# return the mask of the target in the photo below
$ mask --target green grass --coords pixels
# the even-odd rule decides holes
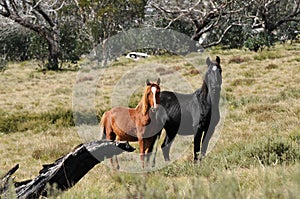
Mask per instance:
[[[174,143],[171,159],[187,145],[188,149],[183,156],[171,164],[149,173],[137,174],[111,170],[108,160],[93,169],[71,189],[59,195],[51,198],[182,198],[298,198],[300,193],[300,138],[299,121],[300,109],[299,42],[292,45],[277,45],[273,48],[256,53],[243,50],[225,50],[214,48],[207,52],[211,57],[220,56],[223,69],[223,96],[226,101],[226,115],[216,145],[201,162],[193,164],[192,139],[188,140],[181,145]],[[163,56],[153,56],[147,59],[137,61],[121,58],[102,71],[101,77],[95,77],[92,71],[94,67],[81,69],[87,73],[77,79],[77,71],[48,72],[36,70],[37,66],[36,62],[10,63],[0,75],[0,157],[1,161],[0,174],[3,174],[16,164],[20,163],[20,168],[15,174],[16,180],[20,181],[36,176],[44,164],[50,163],[82,142],[99,138],[98,122],[102,114],[111,107],[119,91],[114,87],[118,84],[128,88],[134,81],[136,88],[121,102],[126,106],[134,107],[139,102],[145,81],[138,82],[136,76],[148,78],[153,81],[160,76],[162,90],[172,90],[189,93],[193,90],[200,87],[205,69],[205,59],[195,52],[185,57],[167,55]],[[96,115],[90,110],[80,109],[74,114],[80,128],[74,126],[72,106],[73,89],[75,84],[88,85],[97,80],[96,94],[93,96],[97,121],[93,120]],[[158,150],[158,164],[163,165],[162,152]],[[133,159],[128,165],[138,167],[140,163]],[[119,161],[126,160],[126,154]],[[128,77],[132,82],[123,81]],[[188,88],[183,82],[189,82]],[[93,121],[86,125],[85,121]],[[184,77],[180,81],[177,77]],[[138,156],[138,151],[133,153]],[[135,147],[138,143],[132,143]]]

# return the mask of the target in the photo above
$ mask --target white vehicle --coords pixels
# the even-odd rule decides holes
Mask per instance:
[[[145,53],[135,52],[131,52],[127,54],[126,57],[126,58],[130,58],[134,60],[137,60],[141,58],[146,58],[151,57],[149,55]]]

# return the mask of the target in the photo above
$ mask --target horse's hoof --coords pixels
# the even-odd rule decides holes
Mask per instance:
[[[196,164],[200,161],[199,160],[198,158],[194,158],[194,159],[193,163]]]
[[[200,163],[201,162],[201,160],[202,162],[205,157],[205,155],[201,154],[199,158]]]
[[[165,158],[166,163],[167,162],[170,162],[170,158]]]

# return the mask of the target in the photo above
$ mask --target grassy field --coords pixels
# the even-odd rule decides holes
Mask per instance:
[[[104,111],[117,104],[134,106],[140,98],[145,78],[156,79],[158,75],[162,80],[162,90],[173,90],[188,93],[201,86],[205,67],[204,62],[207,54],[211,57],[220,56],[223,69],[222,104],[222,124],[218,131],[220,138],[216,140],[215,146],[204,160],[197,164],[192,164],[192,137],[187,141],[189,148],[173,163],[151,172],[141,174],[111,170],[107,164],[100,164],[93,169],[77,184],[72,189],[53,198],[299,198],[300,194],[300,61],[300,43],[295,43],[276,46],[258,53],[241,50],[225,50],[214,48],[201,55],[195,53],[185,56],[156,56],[143,60],[135,61],[122,58],[111,63],[108,68],[100,70],[101,76],[97,76],[83,67],[84,75],[79,76],[77,71],[43,72],[36,70],[38,64],[34,62],[10,63],[5,71],[0,73],[0,175],[19,162],[20,168],[15,175],[17,181],[35,177],[43,164],[50,163],[69,151],[82,142],[98,138],[97,127],[84,125],[76,129],[73,119],[73,93],[75,85],[95,83],[96,87],[92,101],[99,120]],[[177,154],[182,148],[173,144],[173,154]],[[123,88],[134,83],[137,84],[129,91]],[[161,152],[158,151],[158,165],[161,160]],[[87,61],[82,61],[82,66],[88,65]],[[121,91],[125,91],[120,97],[116,97]],[[136,160],[130,163],[136,165]]]

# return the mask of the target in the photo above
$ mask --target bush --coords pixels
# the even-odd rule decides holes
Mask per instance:
[[[47,59],[49,54],[48,49],[48,44],[46,40],[41,36],[34,32],[23,27],[16,27],[12,30],[7,30],[4,36],[0,37],[0,55],[7,55],[7,59],[13,61],[23,61],[32,59],[36,59],[43,62],[43,68],[49,68],[50,66],[46,64]],[[59,58],[62,63],[67,62],[76,63],[80,59],[81,55],[88,53],[92,49],[92,44],[88,37],[88,35],[85,31],[83,27],[79,27],[80,25],[70,21],[65,21],[60,27],[60,34],[61,38],[60,43],[61,52]]]
[[[285,165],[295,164],[295,163],[300,161],[300,157],[299,144],[294,140],[290,138],[271,137],[267,138],[262,138],[260,142],[250,143],[246,145],[242,143],[240,145],[238,144],[224,152],[220,155],[226,158],[226,165],[222,165],[227,168],[238,167],[242,167],[249,168],[256,165],[266,166]]]
[[[28,53],[28,49],[30,44],[30,38],[31,34],[30,33],[27,29],[20,27],[9,30],[3,30],[8,32],[0,32],[1,36],[0,41],[0,54],[1,56],[6,55],[7,60],[22,61],[29,59]]]
[[[80,25],[73,21],[66,21],[65,23],[61,25],[60,29],[61,41],[61,53],[60,58],[62,62],[66,62],[77,63],[77,61],[79,61],[81,55],[89,53],[92,47],[92,44],[88,37],[89,36],[85,31],[83,27],[80,27]]]
[[[7,62],[6,58],[2,57],[2,59],[0,56],[0,71],[2,72],[6,70],[7,66]]]
[[[263,32],[250,37],[244,41],[244,46],[248,49],[252,51],[259,52],[257,51],[262,50],[266,47],[270,47],[274,45],[275,41],[273,35],[269,34]]]
[[[224,37],[223,42],[222,40],[222,45],[224,45],[228,47],[229,48],[239,48],[243,47],[245,38],[244,34],[245,35],[246,33],[244,31],[242,26],[233,26]]]
[[[268,139],[262,143],[260,143],[248,152],[248,158],[253,158],[257,159],[260,163],[261,164],[267,166],[279,164],[281,165],[284,164],[294,164],[295,162],[300,160],[300,153],[298,147],[293,145],[293,144],[290,140],[278,139],[274,139],[270,138],[272,139]]]

